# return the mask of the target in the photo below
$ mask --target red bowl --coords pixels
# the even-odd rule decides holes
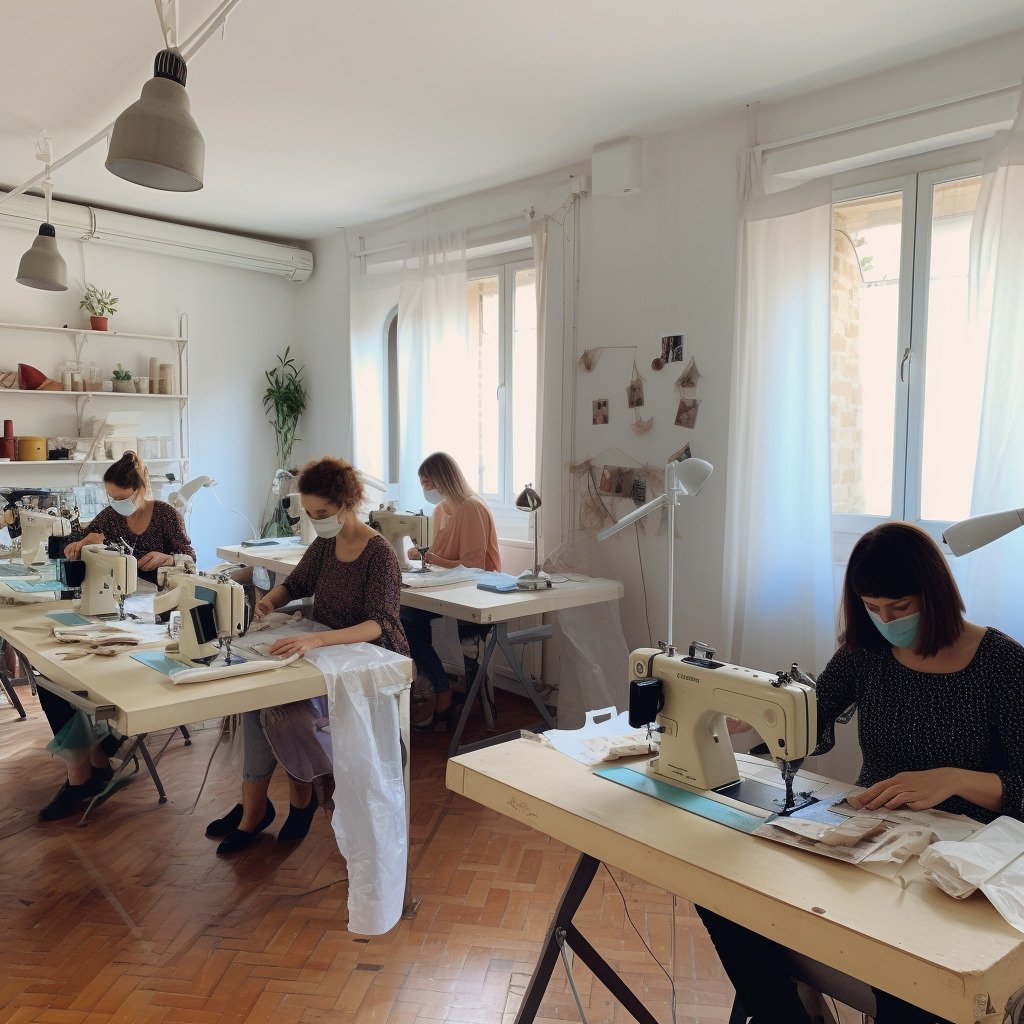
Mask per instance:
[[[37,390],[47,379],[47,375],[29,364],[19,363],[20,387],[24,390]]]

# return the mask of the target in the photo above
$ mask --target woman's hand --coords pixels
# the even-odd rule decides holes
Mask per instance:
[[[269,650],[269,654],[273,656],[289,657],[295,654],[304,655],[309,651],[321,646],[321,639],[319,635],[314,633],[306,633],[281,638],[275,642]]]
[[[962,772],[958,769],[949,767],[915,772],[902,772],[888,779],[883,780],[859,794],[848,798],[848,802],[854,807],[875,810],[882,808],[894,809],[904,807],[914,810],[921,810],[931,808],[958,794]]]
[[[414,547],[410,547],[407,552],[407,558],[414,560],[421,560],[421,555],[418,549]]]
[[[173,555],[153,551],[142,555],[138,560],[138,569],[145,571],[151,571],[163,566],[173,565],[174,561]]]
[[[84,540],[72,542],[66,545],[64,549],[64,553],[63,557],[68,560],[76,560],[80,559],[82,551],[85,545]]]
[[[275,606],[266,595],[255,605],[253,615],[254,619],[259,620],[265,617],[275,611]]]

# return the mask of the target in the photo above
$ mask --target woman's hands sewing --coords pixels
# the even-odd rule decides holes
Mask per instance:
[[[138,560],[138,569],[145,571],[151,571],[163,566],[174,565],[174,559],[173,555],[153,551],[142,555]]]
[[[322,646],[322,634],[306,633],[281,638],[273,643],[268,653],[273,656],[289,657],[296,654],[302,656],[309,651]]]
[[[902,806],[916,811],[931,808],[960,793],[963,771],[955,768],[940,768],[923,771],[902,772],[888,779],[883,780],[859,794],[846,798],[852,806],[874,810],[882,808],[896,809]]]
[[[255,606],[253,612],[253,617],[257,620],[261,619],[275,611],[274,603],[269,599],[269,595],[262,598]]]

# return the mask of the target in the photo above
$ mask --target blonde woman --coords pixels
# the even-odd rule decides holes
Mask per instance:
[[[433,542],[425,557],[425,563],[443,568],[452,568],[458,565],[492,571],[501,571],[494,519],[485,503],[474,492],[454,459],[446,453],[436,452],[425,459],[417,470],[425,501],[433,506]],[[431,622],[439,615],[418,609],[402,607],[401,619],[417,669],[430,680],[435,696],[434,706],[430,715],[412,725],[421,730],[433,729],[439,721],[450,727],[454,716],[453,697],[443,665],[432,645]],[[464,643],[478,643],[482,631],[478,625],[459,621],[458,626],[460,638]],[[465,656],[467,678],[476,672],[476,657]],[[418,552],[412,547],[408,557],[419,558]]]

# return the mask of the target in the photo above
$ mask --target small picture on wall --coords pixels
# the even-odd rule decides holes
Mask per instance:
[[[684,461],[692,457],[692,452],[690,443],[688,441],[683,447],[668,456],[667,462],[679,462]]]
[[[607,425],[609,422],[609,400],[605,398],[593,400],[592,405],[592,421],[593,425]]]
[[[625,467],[605,466],[602,471],[599,483],[599,491],[603,494],[615,497],[630,497],[635,475],[635,470]]]
[[[675,425],[691,429],[695,427],[700,404],[700,399],[681,398],[679,402],[675,419]]]
[[[662,336],[662,358],[665,363],[674,362],[683,362],[685,355],[686,334],[676,334],[678,335]]]
[[[643,382],[641,378],[636,378],[627,383],[627,399],[628,407],[632,409],[644,406],[644,391]]]

